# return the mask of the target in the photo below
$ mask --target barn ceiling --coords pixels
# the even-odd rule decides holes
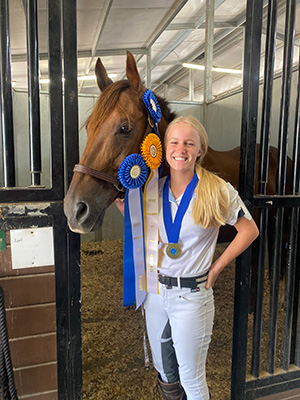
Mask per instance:
[[[114,74],[113,81],[125,77],[125,57],[126,49],[130,49],[135,56],[141,77],[158,94],[170,100],[187,100],[204,101],[205,71],[190,69],[182,66],[183,63],[194,63],[205,66],[205,47],[208,57],[212,57],[211,67],[238,70],[234,72],[223,72],[212,70],[211,99],[216,98],[228,92],[241,88],[242,82],[244,30],[246,14],[246,0],[214,0],[214,13],[207,11],[206,0],[77,0],[77,17],[78,73],[79,77],[93,75],[96,58],[100,57],[108,72]],[[27,88],[26,43],[26,24],[24,6],[26,0],[9,0],[11,41],[12,77],[16,88]],[[47,90],[47,83],[43,83],[48,76],[47,45],[48,29],[47,0],[37,0],[38,8],[38,22],[41,90]],[[275,70],[280,74],[282,67],[285,26],[286,0],[278,0],[278,11]],[[300,26],[300,0],[297,0],[294,54],[295,69],[299,62]],[[83,94],[99,94],[95,79],[90,80],[79,80],[79,92]],[[262,39],[262,58],[264,56],[268,1],[264,0],[264,22]],[[213,26],[213,38],[206,42],[210,26]],[[205,20],[210,21],[206,30]],[[263,74],[263,61],[260,68]]]

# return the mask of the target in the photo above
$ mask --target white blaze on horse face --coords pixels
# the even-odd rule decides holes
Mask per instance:
[[[185,122],[181,121],[172,126],[168,133],[166,144],[166,159],[171,169],[184,172],[190,170],[194,171],[195,165],[197,158],[201,155],[201,151],[200,140],[199,136],[195,129],[189,124]]]

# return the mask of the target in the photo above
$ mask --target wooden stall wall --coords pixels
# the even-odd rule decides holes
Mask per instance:
[[[5,231],[6,249],[0,250],[0,284],[4,293],[7,327],[12,364],[14,369],[14,380],[19,399],[25,397],[29,400],[57,400],[57,365],[56,322],[55,275],[54,266],[36,267],[17,269],[12,269],[11,244],[10,231]]]

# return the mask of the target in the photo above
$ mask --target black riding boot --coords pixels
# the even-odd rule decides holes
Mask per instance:
[[[161,380],[159,376],[157,382],[164,400],[186,400],[186,395],[182,386],[181,387],[180,381],[178,381],[174,383],[166,383]]]

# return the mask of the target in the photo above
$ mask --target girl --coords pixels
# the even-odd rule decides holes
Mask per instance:
[[[158,372],[158,384],[165,400],[209,400],[209,393],[206,381],[205,364],[213,326],[214,312],[213,285],[224,267],[245,250],[258,236],[257,226],[234,188],[219,177],[201,167],[201,163],[207,151],[208,141],[205,129],[198,120],[190,116],[181,116],[172,121],[168,127],[165,137],[165,156],[170,168],[170,175],[159,180],[159,246],[158,269],[159,295],[148,293],[144,304],[147,329],[154,366]],[[226,224],[234,225],[237,231],[236,236],[219,258],[212,264],[213,257],[220,226]]]

